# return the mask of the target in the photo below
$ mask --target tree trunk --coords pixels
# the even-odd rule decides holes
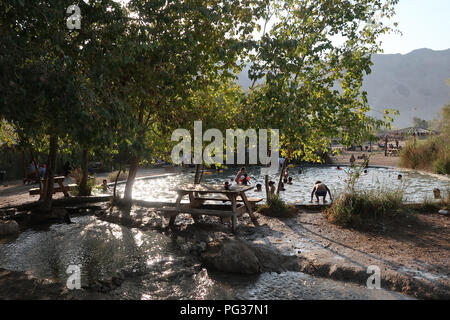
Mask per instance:
[[[82,170],[82,176],[79,187],[79,196],[90,196],[90,191],[88,187],[88,151],[87,149],[83,149],[82,156],[82,166],[81,164]]]
[[[113,204],[115,203],[116,199],[116,190],[117,184],[120,174],[122,170],[122,167],[120,166],[115,180],[113,192]]]
[[[22,172],[23,180],[25,183],[26,176],[27,178],[27,173],[25,157],[25,152],[23,146],[21,151],[22,155]]]
[[[285,160],[284,160],[280,175],[279,180],[279,182],[277,188],[276,194],[279,195],[279,194],[281,187],[281,183],[283,180],[284,171],[286,170],[287,164],[286,166],[287,162],[287,160],[285,157]]]
[[[52,207],[52,199],[54,187],[54,178],[56,162],[57,149],[58,145],[58,138],[55,136],[50,136],[50,148],[47,166],[46,171],[46,178],[44,182],[44,187],[45,193],[43,194],[43,198],[40,206],[40,210],[46,212],[50,211]]]
[[[388,139],[386,136],[385,141],[385,157],[387,157],[387,149]]]
[[[198,164],[196,166],[196,171],[194,179],[194,184],[200,184],[202,177],[203,173],[202,175],[202,165]]]
[[[131,202],[132,198],[132,190],[136,176],[140,160],[140,156],[136,156],[138,157],[133,158],[130,168],[127,181],[126,183],[123,200],[126,202]]]

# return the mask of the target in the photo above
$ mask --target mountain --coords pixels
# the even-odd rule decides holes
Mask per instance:
[[[396,108],[401,114],[395,118],[394,126],[399,128],[411,126],[413,117],[418,117],[427,120],[431,120],[437,116],[443,106],[450,102],[450,87],[445,81],[450,78],[450,49],[439,51],[435,51],[428,49],[419,49],[405,55],[397,54],[373,55],[373,60],[372,72],[364,80],[363,90],[367,91],[369,103],[373,109],[381,111],[385,108]]]
[[[394,127],[399,128],[411,126],[413,117],[417,117],[427,120],[431,120],[437,117],[441,109],[445,104],[450,103],[450,87],[445,81],[450,78],[450,49],[439,51],[427,49],[419,49],[407,54],[386,54],[376,55],[372,57],[373,64],[371,73],[364,78],[363,90],[367,91],[369,103],[373,110],[370,115],[380,117],[383,109],[390,108],[396,109],[401,113],[395,118]],[[250,86],[252,82],[247,78],[248,69],[244,69],[239,76],[238,82],[241,86],[246,88]]]

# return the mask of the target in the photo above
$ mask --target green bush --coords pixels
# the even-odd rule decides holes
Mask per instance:
[[[333,202],[332,206],[325,211],[325,215],[330,222],[347,227],[359,227],[365,224],[397,216],[403,213],[403,190],[379,190],[378,192],[368,191],[358,191],[345,193],[340,196]]]
[[[400,155],[400,165],[403,167],[415,169],[420,169],[434,172],[440,174],[450,174],[450,146],[449,139],[444,136],[436,136],[423,141],[417,141],[415,146],[413,142],[409,142],[401,152]]]
[[[270,197],[269,198],[266,204],[260,207],[259,206],[258,212],[264,215],[275,217],[292,217],[296,215],[297,210],[294,206],[290,206],[285,203],[278,195],[274,195]]]

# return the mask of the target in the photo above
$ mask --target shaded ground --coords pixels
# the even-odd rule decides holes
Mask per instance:
[[[209,245],[215,242],[237,238],[248,241],[252,245],[262,246],[266,249],[270,249],[281,258],[276,261],[268,261],[268,269],[280,272],[293,270],[289,260],[288,265],[282,257],[297,256],[298,270],[312,275],[353,282],[365,285],[368,278],[367,267],[374,265],[381,269],[382,288],[396,291],[419,298],[441,298],[450,299],[450,238],[448,217],[436,214],[417,214],[391,223],[381,224],[369,232],[341,228],[328,222],[322,212],[302,211],[294,218],[277,219],[258,215],[259,227],[254,227],[247,214],[239,219],[239,225],[236,237],[229,233],[229,225],[221,224],[215,217],[204,217],[200,223],[194,224],[189,215],[180,215],[177,219],[176,227],[172,232],[181,237],[181,247],[186,241],[191,243],[185,247],[187,251],[194,249],[196,244],[203,242]],[[118,211],[105,215],[103,219],[142,228],[159,228],[168,224],[151,210],[140,207],[134,207],[128,215]]]
[[[39,199],[39,195],[29,195],[29,189],[33,188],[37,188],[40,186],[38,184],[30,185],[24,185],[22,180],[16,180],[14,181],[7,181],[2,185],[0,185],[0,208],[8,206],[15,206],[20,205],[25,203],[34,202]],[[137,175],[137,178],[147,176],[157,175],[161,174],[166,173],[166,170],[162,168],[139,168]],[[97,184],[101,184],[103,179],[107,179],[107,178],[110,173],[100,173],[96,174],[96,178]],[[69,177],[65,179],[64,184],[69,184],[74,183],[72,178]],[[56,199],[64,197],[62,193],[57,193],[53,195],[55,200]],[[178,170],[175,167],[174,170]],[[55,187],[57,186],[55,183]]]

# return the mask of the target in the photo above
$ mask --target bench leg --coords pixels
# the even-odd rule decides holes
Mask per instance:
[[[170,217],[169,223],[169,227],[173,227],[175,225],[176,215],[174,215]]]
[[[245,205],[252,221],[255,226],[258,226],[257,218],[256,217],[253,213],[253,208],[249,201],[248,200],[244,192],[241,192],[241,197],[244,202]]]
[[[235,234],[236,232],[237,218],[235,214],[233,214],[232,219],[232,233]]]

